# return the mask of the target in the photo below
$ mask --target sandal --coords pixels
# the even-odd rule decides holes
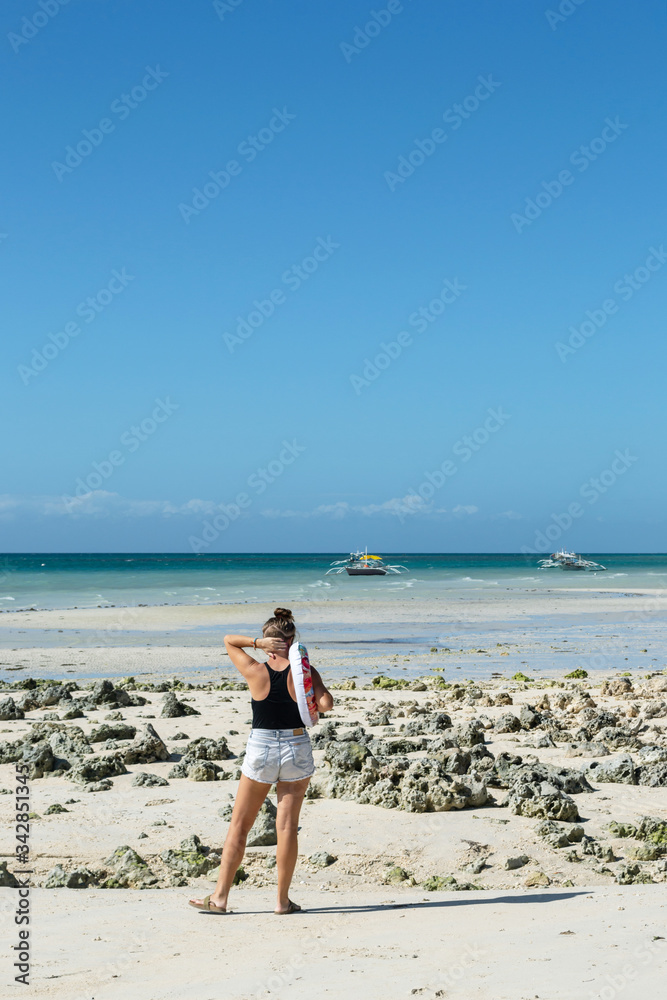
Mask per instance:
[[[190,900],[188,901],[190,905],[197,909],[216,914],[226,914],[227,910],[223,908],[219,907],[215,904],[210,902],[210,894],[205,896],[201,904]]]
[[[284,915],[291,914],[297,912],[299,912],[303,909],[299,905],[288,899],[288,906],[287,910],[283,911],[273,911],[277,915]]]

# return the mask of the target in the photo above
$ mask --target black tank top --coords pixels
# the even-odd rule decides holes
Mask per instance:
[[[268,663],[264,663],[270,677],[270,689],[267,697],[261,700],[251,699],[251,703],[253,715],[252,724],[253,729],[289,729],[302,728],[303,724],[297,704],[290,694],[287,685],[289,667],[282,671],[277,671],[271,668]]]

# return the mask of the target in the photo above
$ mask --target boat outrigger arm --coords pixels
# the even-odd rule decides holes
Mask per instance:
[[[381,556],[369,554],[365,552],[358,551],[354,553],[350,553],[348,559],[338,560],[331,563],[331,568],[327,570],[325,576],[331,573],[338,574],[346,572],[350,575],[385,575],[389,573],[399,574],[404,571],[408,572],[408,568],[400,564],[386,564]]]
[[[540,569],[553,568],[560,568],[566,570],[586,570],[595,572],[600,571],[605,571],[606,567],[591,560],[586,560],[580,555],[562,550],[558,551],[560,552],[553,553],[548,557],[538,560],[538,565]]]
[[[331,568],[326,571],[325,576],[331,573],[335,574],[339,574],[346,571],[349,565],[348,560],[341,561],[343,565],[332,564]],[[407,567],[405,567],[399,564],[383,564],[381,568],[383,571],[399,574],[403,571],[408,571]]]

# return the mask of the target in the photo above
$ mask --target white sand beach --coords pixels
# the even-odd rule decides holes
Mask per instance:
[[[575,617],[567,601],[556,601],[558,615],[519,644],[402,649],[399,654],[327,644],[325,626],[347,615],[371,626],[390,614],[419,632],[436,609],[402,602],[380,610],[304,605],[296,614],[313,660],[333,682],[336,706],[313,734],[317,771],[302,813],[299,854],[292,895],[305,910],[281,923],[273,913],[273,845],[249,847],[243,864],[245,880],[232,890],[231,914],[213,917],[188,908],[187,898],[211,891],[237,781],[237,761],[250,729],[249,698],[216,645],[197,645],[198,627],[227,630],[262,621],[266,609],[257,606],[136,608],[128,631],[124,608],[3,614],[2,626],[14,635],[41,636],[41,644],[2,650],[6,697],[25,704],[24,716],[0,724],[4,748],[34,734],[52,743],[76,770],[77,761],[124,760],[152,725],[167,751],[111,770],[106,780],[75,778],[57,767],[31,779],[32,994],[52,998],[282,997],[347,996],[361,989],[367,997],[454,996],[502,1000],[578,1000],[615,995],[637,998],[657,989],[665,970],[665,861],[661,833],[635,836],[643,817],[667,820],[667,678],[659,634],[650,643],[629,618],[606,637],[627,659],[628,670],[591,670],[587,678],[565,680],[555,636],[576,633],[575,659],[592,655],[585,619],[594,603],[601,621],[617,596],[584,597]],[[431,757],[453,771],[446,779],[462,798],[442,811],[408,811],[406,794],[398,805],[372,803],[336,755],[363,744],[390,769],[400,757],[404,768]],[[575,809],[550,830],[539,830],[543,815],[502,803],[515,787],[492,776],[493,769],[520,758],[524,767],[543,766],[591,788],[570,793],[541,787],[556,816]],[[179,778],[169,772],[204,739],[229,747],[227,756],[202,751],[203,768]],[[0,795],[4,859],[13,870],[13,794]],[[191,714],[162,718],[164,699],[170,689]],[[5,926],[10,931],[17,889],[0,887]],[[125,882],[117,860],[129,848],[142,862]],[[0,786],[13,791],[14,763],[0,763]],[[515,629],[516,607],[504,604],[505,637]],[[79,630],[81,646],[61,647],[57,638]],[[114,691],[125,691],[145,704],[116,704]],[[57,680],[41,708],[32,704],[48,689],[42,678]],[[557,848],[553,837],[576,828],[572,841]],[[62,718],[81,699],[88,700],[80,717]],[[112,693],[90,703],[104,677]],[[478,777],[487,789],[480,799],[468,794]],[[64,746],[62,733],[79,742],[79,755]],[[391,744],[403,740],[401,755],[386,757]],[[599,781],[589,765],[613,768]],[[399,768],[396,788],[407,788],[408,777]],[[76,682],[68,701],[59,683]],[[138,774],[152,775],[145,786],[134,784]],[[310,645],[311,628],[325,637]],[[94,733],[110,726],[107,740]],[[18,688],[31,675],[35,686]],[[512,679],[520,670],[530,681]]]

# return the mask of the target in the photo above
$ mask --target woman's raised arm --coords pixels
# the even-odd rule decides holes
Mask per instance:
[[[224,642],[226,650],[233,664],[244,677],[249,669],[260,664],[249,653],[245,652],[245,647],[260,649],[268,653],[272,652],[278,655],[286,655],[287,643],[283,640],[275,638],[262,638],[254,639],[250,637],[237,635],[224,635]]]

